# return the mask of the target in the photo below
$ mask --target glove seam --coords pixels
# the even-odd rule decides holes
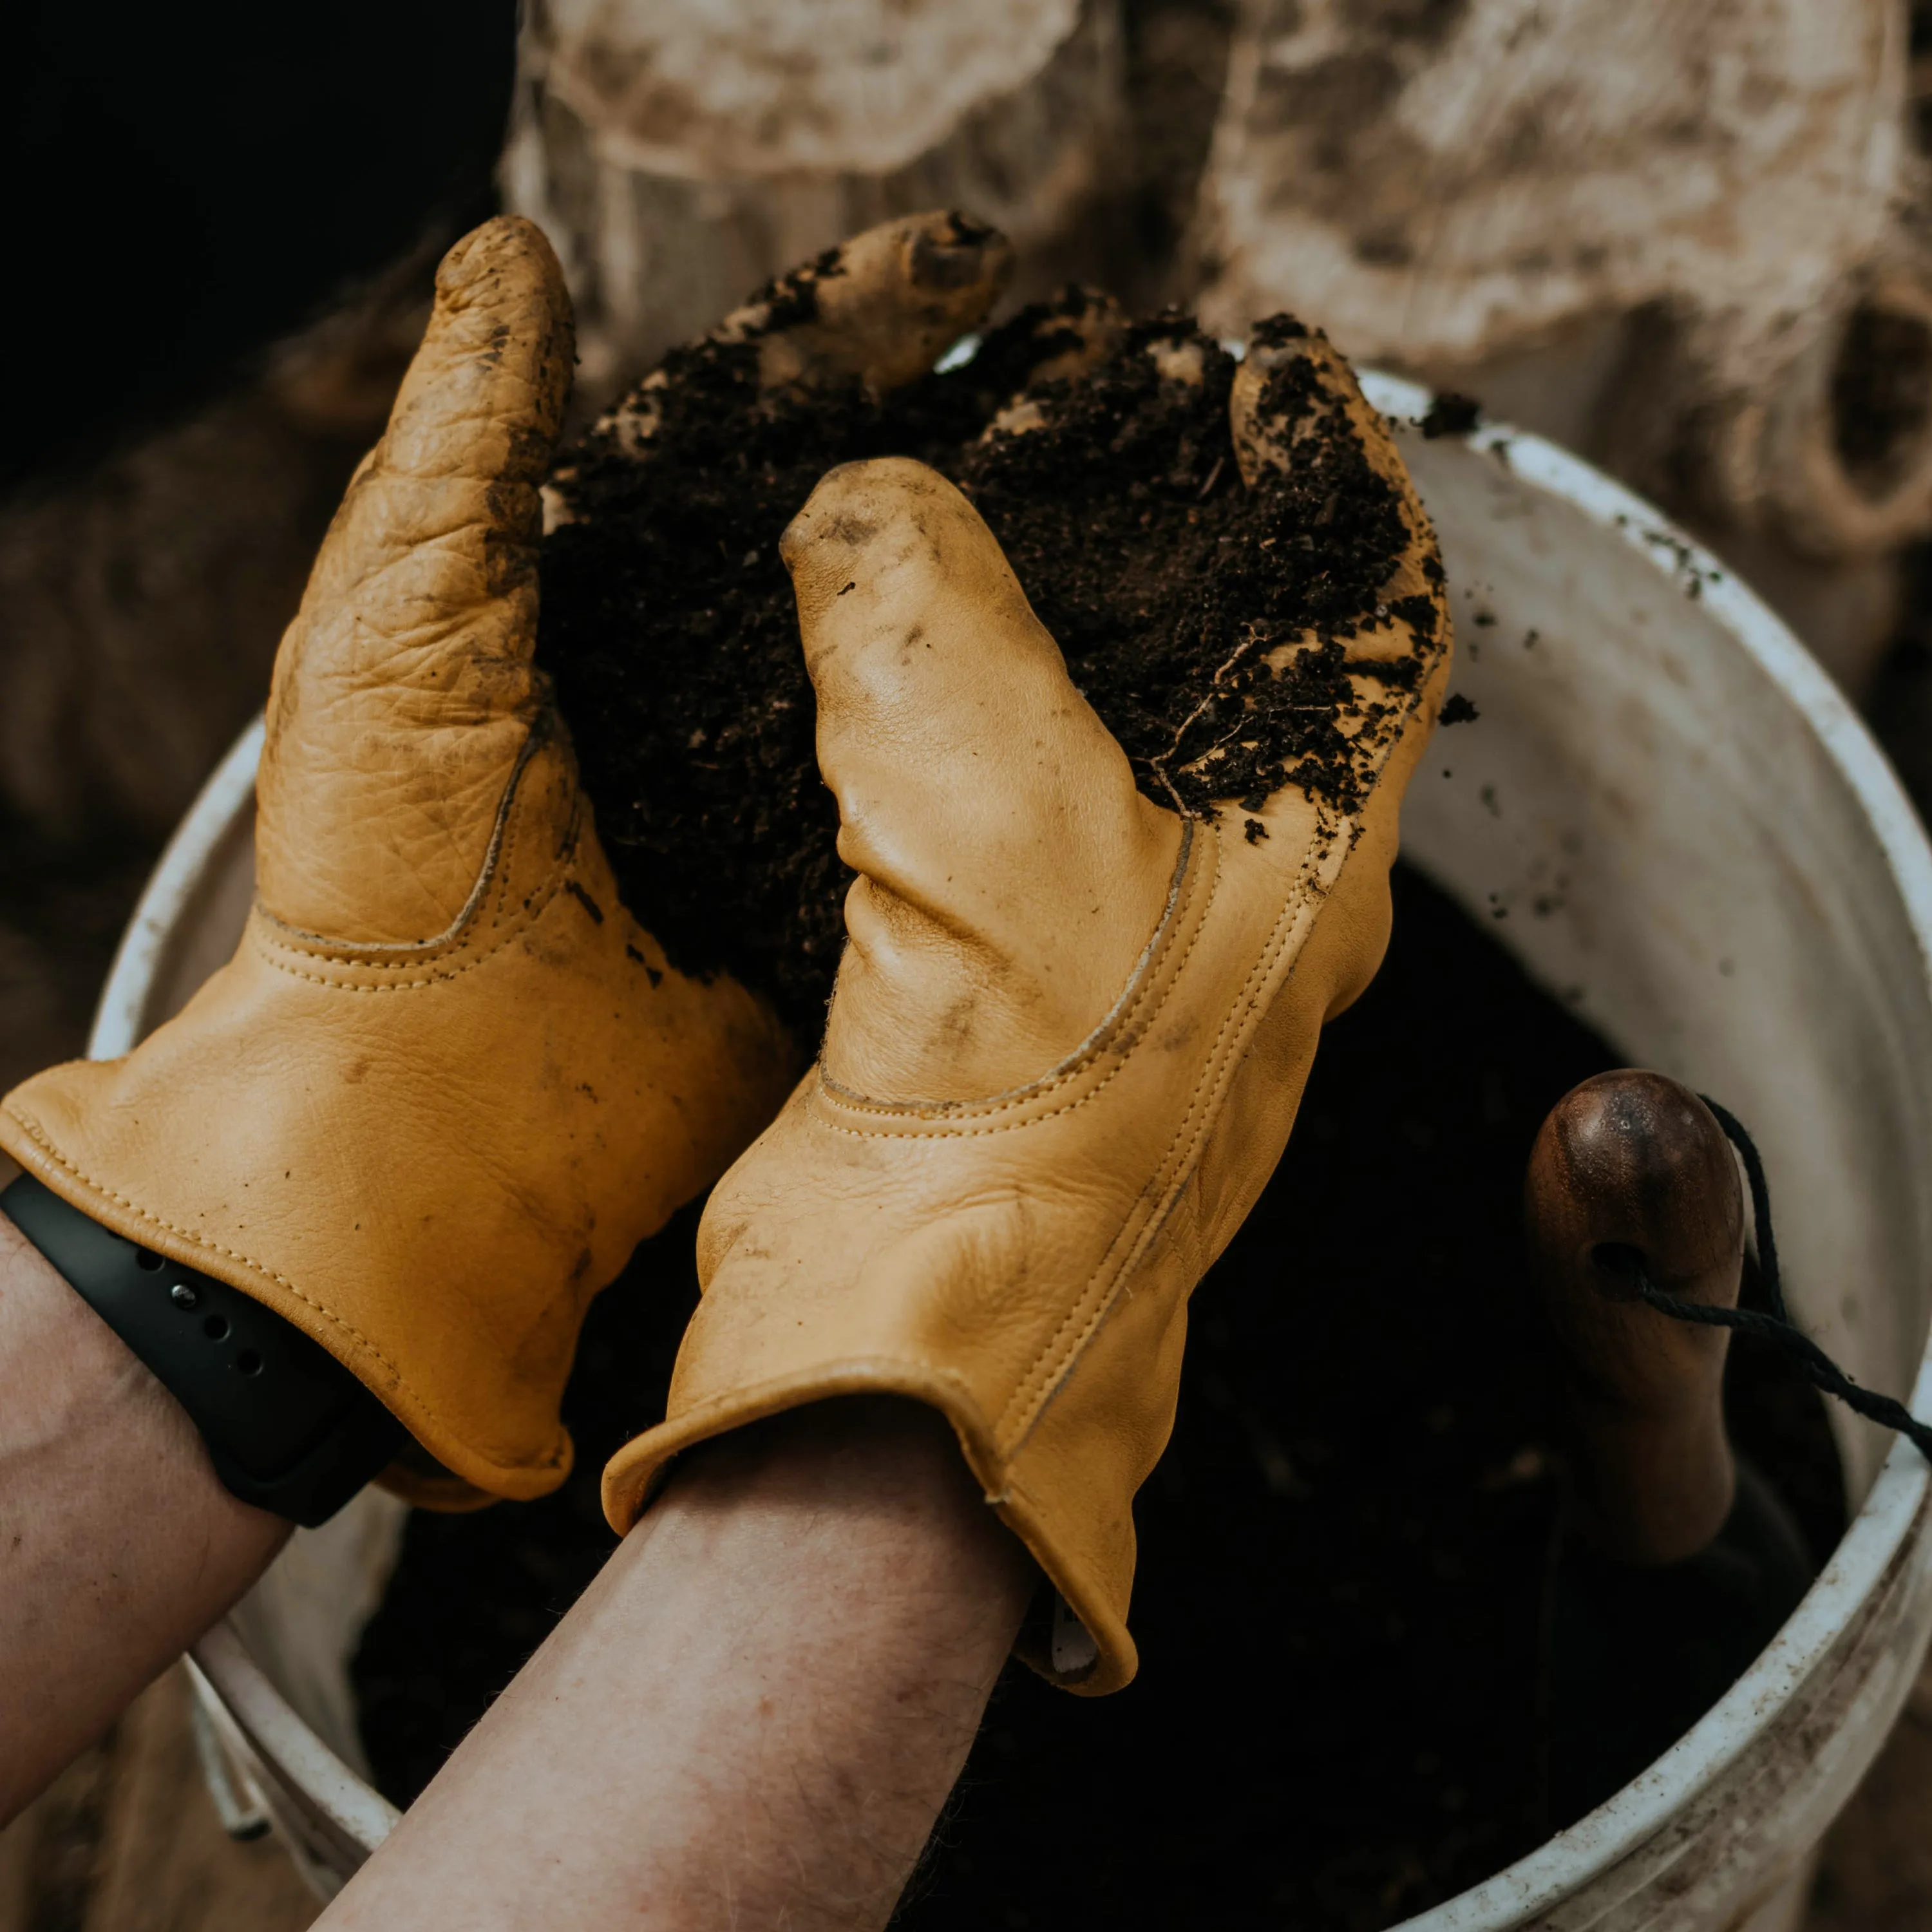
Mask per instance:
[[[262,1262],[172,1222],[100,1183],[63,1154],[49,1138],[37,1120],[23,1113],[10,1100],[4,1103],[5,1112],[52,1162],[94,1196],[110,1202],[202,1250],[219,1256],[277,1285],[325,1319],[380,1364],[421,1412],[424,1420],[441,1430],[448,1426],[434,1407],[420,1396],[415,1384],[370,1337]],[[561,1450],[554,1448],[541,1463],[490,1464],[505,1469],[556,1467],[561,1459]]]
[[[310,979],[268,955],[266,946],[272,944],[296,956],[321,963],[377,972],[414,970],[440,958],[460,958],[474,943],[478,932],[502,926],[515,852],[524,829],[515,808],[521,801],[525,776],[536,754],[556,736],[554,712],[546,710],[528,731],[498,805],[488,847],[465,903],[446,929],[426,941],[356,943],[307,932],[276,914],[258,892],[252,908],[263,924],[286,936],[269,941],[256,936],[256,950],[279,970]],[[569,814],[556,864],[524,904],[524,920],[514,922],[492,946],[452,970],[398,987],[344,987],[348,992],[405,990],[454,977],[500,949],[547,908],[575,865],[580,848],[584,808],[582,790],[572,784]]]
[[[1229,1003],[1190,1095],[1186,1112],[1154,1170],[1160,1181],[1159,1209],[1135,1227],[1131,1216],[1124,1220],[1072,1306],[1040,1349],[1002,1410],[998,1427],[1003,1438],[1016,1412],[1032,1409],[1005,1453],[1016,1456],[1143,1261],[1148,1247],[1169,1218],[1218,1110],[1210,1097],[1222,1088],[1232,1045],[1246,1034],[1256,1010],[1256,986],[1271,977],[1309,901],[1310,878],[1339,843],[1348,820],[1343,818],[1312,842],[1236,998]]]
[[[824,1109],[906,1121],[904,1129],[852,1126],[826,1119],[820,1123],[831,1131],[861,1138],[927,1138],[930,1130],[958,1138],[1003,1132],[1058,1117],[1100,1094],[1124,1064],[1126,1053],[1106,1078],[1064,1106],[1022,1120],[952,1129],[951,1123],[1012,1112],[1082,1077],[1138,1016],[1149,1021],[1168,1003],[1210,918],[1222,874],[1218,863],[1208,901],[1178,961],[1164,979],[1151,968],[1162,932],[1178,922],[1186,902],[1189,847],[1195,825],[1219,832],[1213,820],[1189,818],[1172,898],[1134,976],[1142,983],[1124,992],[1121,1000],[1068,1060],[1034,1080],[1004,1094],[978,1100],[955,1102],[895,1102],[878,1100],[844,1088],[820,1061],[816,1094]],[[1355,742],[1374,732],[1374,755],[1364,772],[1370,792],[1417,709],[1436,651],[1420,659],[1424,668],[1413,690],[1376,708]],[[1360,828],[1360,816],[1348,814],[1319,827],[1288,894],[1289,902],[1304,889],[1314,862]],[[1152,1009],[1138,1016],[1142,1004],[1156,994]]]
[[[1312,839],[1271,928],[1205,1058],[1184,1117],[1155,1172],[1169,1178],[1161,1186],[1162,1208],[1132,1234],[1131,1252],[1109,1270],[1121,1238],[1130,1235],[1131,1222],[1124,1222],[1091,1275],[1081,1296],[1040,1352],[1003,1408],[996,1428],[1002,1437],[1016,1411],[1033,1410],[1004,1454],[1016,1456],[1143,1261],[1150,1244],[1167,1221],[1220,1109],[1209,1096],[1224,1090],[1231,1045],[1246,1034],[1257,1012],[1256,988],[1271,979],[1294,932],[1312,876],[1346,838],[1350,849],[1363,819],[1354,814],[1338,817]],[[1368,769],[1370,794],[1419,706],[1428,680],[1425,671],[1402,704],[1390,706],[1394,718]]]
[[[496,856],[501,869],[489,893],[474,911],[460,938],[431,941],[417,957],[406,961],[360,958],[339,951],[318,950],[256,931],[253,944],[258,957],[276,971],[332,990],[356,994],[388,993],[421,989],[448,982],[487,962],[540,920],[574,874],[580,853],[579,816],[574,811],[560,861],[506,924],[503,903],[509,892],[510,858],[517,835],[508,834]],[[418,972],[421,977],[365,985],[351,984],[333,975],[303,970],[280,955],[360,972]],[[260,920],[288,932],[292,931],[258,901],[254,910]],[[424,959],[439,957],[454,962],[439,970],[424,970]],[[495,934],[493,942],[475,951],[479,930]],[[496,909],[487,921],[480,916],[494,900]]]
[[[820,1122],[829,1130],[860,1138],[969,1138],[1011,1131],[1056,1118],[1094,1100],[1124,1069],[1136,1042],[1121,1048],[1115,1045],[1136,1019],[1144,1027],[1160,1014],[1179,982],[1211,912],[1221,878],[1216,837],[1216,863],[1204,904],[1170,970],[1157,970],[1160,940],[1180,923],[1198,890],[1198,867],[1190,864],[1196,821],[1190,820],[1168,905],[1134,976],[1112,1010],[1070,1058],[1033,1082],[986,1100],[956,1102],[890,1102],[851,1095],[820,1067],[817,1096],[826,1108],[906,1122],[903,1127],[844,1125],[832,1119]],[[1075,1098],[1046,1112],[980,1126],[953,1124],[1022,1109],[1090,1073],[1100,1058],[1112,1049],[1116,1062],[1104,1076]]]

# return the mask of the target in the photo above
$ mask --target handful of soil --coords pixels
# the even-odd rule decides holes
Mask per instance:
[[[538,657],[552,675],[625,901],[682,970],[732,972],[815,1037],[843,944],[842,899],[853,876],[837,857],[838,811],[815,761],[814,705],[778,539],[827,469],[884,454],[916,457],[956,482],[986,520],[1088,701],[1122,744],[1148,796],[1190,814],[1238,800],[1252,810],[1286,783],[1342,812],[1356,802],[1346,740],[1388,685],[1412,686],[1421,664],[1351,653],[1351,640],[1402,620],[1436,643],[1436,613],[1426,596],[1380,604],[1396,562],[1415,541],[1397,491],[1372,465],[1347,410],[1301,358],[1269,376],[1257,413],[1292,460],[1244,478],[1229,419],[1237,361],[1180,315],[1124,323],[1106,298],[1072,290],[995,329],[965,366],[883,390],[851,375],[772,383],[772,351],[820,326],[825,292],[848,272],[844,250],[774,284],[713,336],[682,350],[569,454],[550,488],[554,525],[543,549]],[[955,215],[925,218],[956,255],[998,241]],[[1306,338],[1285,316],[1257,327],[1256,344],[1278,348]]]

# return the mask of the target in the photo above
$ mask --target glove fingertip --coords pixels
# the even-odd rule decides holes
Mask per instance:
[[[442,461],[442,440],[455,430],[473,437],[488,424],[497,424],[509,437],[500,460],[520,480],[536,481],[547,468],[570,392],[574,358],[572,309],[557,257],[541,229],[524,217],[506,216],[485,223],[452,245],[437,269],[434,309],[392,416],[384,448],[385,467],[412,470],[420,456],[431,470]]]
[[[495,276],[507,276],[530,284],[550,284],[566,302],[561,266],[544,231],[534,221],[520,215],[499,215],[468,232],[451,246],[439,264],[435,280],[439,304],[453,304]]]

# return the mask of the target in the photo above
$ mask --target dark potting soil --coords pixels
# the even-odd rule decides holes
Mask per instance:
[[[1310,429],[1292,472],[1241,483],[1227,421],[1234,358],[1178,316],[1126,326],[1114,355],[1088,376],[1034,385],[1046,428],[980,434],[1044,365],[1079,341],[1074,322],[1102,300],[1072,292],[993,331],[973,362],[875,400],[860,388],[760,398],[757,342],[704,342],[674,352],[646,405],[656,418],[644,461],[626,452],[626,432],[596,430],[564,460],[556,485],[573,518],[545,541],[538,656],[551,674],[626,902],[686,970],[728,970],[770,996],[802,1034],[816,1037],[843,941],[842,902],[852,876],[836,856],[837,811],[816,766],[814,705],[778,539],[826,470],[843,460],[889,454],[919,457],[956,480],[986,518],[1088,700],[1124,746],[1148,796],[1192,812],[1246,798],[1250,811],[1286,782],[1346,808],[1353,782],[1340,725],[1360,706],[1347,672],[1412,683],[1421,666],[1349,659],[1349,640],[1390,618],[1376,598],[1407,536],[1394,491],[1370,466],[1343,415],[1296,362],[1270,379],[1262,415]],[[827,261],[788,278],[769,293],[777,324],[808,318]],[[1149,348],[1192,344],[1204,374],[1198,386],[1162,380]],[[1312,634],[1320,641],[1276,674],[1262,659],[1271,646]],[[1300,325],[1280,316],[1256,328],[1257,342],[1300,337]],[[1397,610],[1432,639],[1435,613],[1419,596]],[[1220,744],[1212,783],[1190,767]]]
[[[1560,1483],[1553,1387],[1528,1305],[1519,1214],[1523,1164],[1544,1113],[1570,1086],[1618,1058],[1418,874],[1396,868],[1394,942],[1373,988],[1324,1034],[1291,1148],[1246,1226],[1196,1294],[1174,1442],[1136,1505],[1142,1547],[1132,1614],[1143,1667],[1126,1691],[1097,1702],[1068,1697],[1016,1666],[997,1693],[964,1779],[898,1922],[921,1932],[983,1932],[1068,1923],[1134,1928],[1284,1924],[1304,1932],[1370,1932],[1478,1881],[1545,1836],[1534,1739],[1538,1604]],[[354,1664],[366,1742],[380,1785],[397,1802],[410,1800],[610,1553],[597,1480],[607,1454],[662,1414],[675,1346],[696,1298],[688,1210],[594,1306],[565,1407],[579,1447],[578,1470],[556,1497],[470,1516],[412,1516],[398,1573]],[[1819,1397],[1776,1357],[1738,1337],[1726,1390],[1734,1438],[1784,1497],[1821,1563],[1844,1525],[1838,1466]]]

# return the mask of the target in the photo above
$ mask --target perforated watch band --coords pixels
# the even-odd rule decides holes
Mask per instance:
[[[22,1175],[0,1194],[0,1209],[180,1402],[203,1437],[220,1481],[241,1499],[311,1528],[328,1520],[395,1456],[406,1439],[402,1426],[348,1370],[284,1318],[232,1287],[137,1246],[101,1226],[29,1176]]]

